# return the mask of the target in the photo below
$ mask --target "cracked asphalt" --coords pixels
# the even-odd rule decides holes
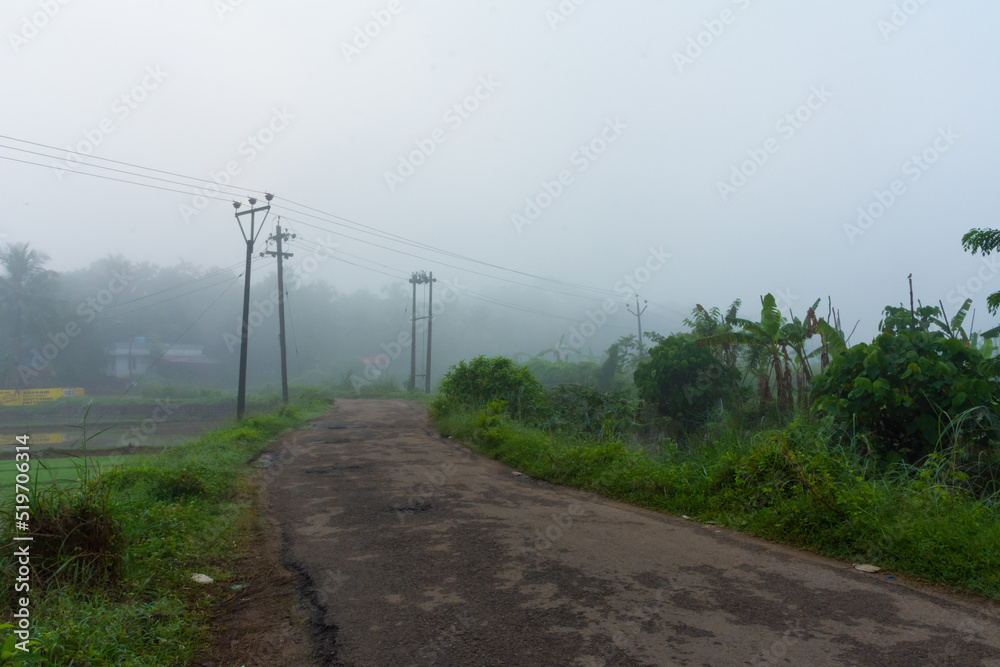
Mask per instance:
[[[401,400],[338,400],[334,409],[305,430],[286,434],[269,449],[274,460],[267,476],[269,500],[282,532],[282,564],[297,575],[300,596],[310,610],[317,662],[324,665],[367,666],[455,665],[467,666],[854,665],[975,665],[1000,667],[1000,608],[996,604],[853,569],[850,565],[719,528],[702,525],[532,479],[437,435],[421,406]]]

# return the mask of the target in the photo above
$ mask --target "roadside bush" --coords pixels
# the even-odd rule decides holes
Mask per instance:
[[[613,433],[620,435],[628,431],[634,424],[635,405],[626,391],[603,392],[575,384],[567,384],[554,386],[546,392],[551,414],[544,426],[572,432],[593,433],[609,430]]]
[[[995,434],[991,412],[998,387],[996,382],[983,376],[978,369],[984,358],[979,351],[936,332],[902,330],[895,333],[883,333],[871,344],[859,344],[836,356],[823,374],[816,378],[812,391],[814,413],[830,416],[847,429],[857,429],[871,434],[873,453],[889,461],[901,459],[913,464],[930,454],[946,435],[962,445],[983,445]],[[977,412],[986,419],[969,418]]]
[[[649,351],[649,360],[639,363],[634,375],[640,398],[655,407],[660,414],[676,420],[687,428],[705,420],[709,412],[725,400],[738,394],[740,377],[739,371],[723,364],[710,348],[698,345],[694,337],[688,334],[676,334],[663,339]]]
[[[542,386],[547,389],[560,385],[583,385],[589,387],[595,387],[598,383],[601,365],[590,361],[571,362],[567,361],[550,361],[543,359],[535,358],[528,360],[525,364]]]
[[[463,361],[449,369],[440,385],[440,400],[435,403],[439,411],[446,404],[456,404],[466,407],[478,408],[495,401],[504,403],[507,413],[520,418],[532,419],[545,414],[545,395],[541,386],[529,370],[507,358],[479,356],[469,362]]]

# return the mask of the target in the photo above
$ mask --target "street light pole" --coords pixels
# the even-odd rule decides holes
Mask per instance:
[[[264,227],[264,222],[270,209],[270,202],[273,198],[272,194],[266,192],[265,197],[267,202],[266,206],[256,207],[257,200],[252,197],[248,199],[250,207],[247,211],[240,211],[241,202],[234,202],[235,215],[246,243],[246,256],[244,278],[244,294],[242,320],[240,361],[237,404],[237,419],[242,420],[245,414],[247,361],[248,349],[251,266],[254,244],[260,232]],[[258,212],[264,212],[264,217],[259,228],[255,225],[255,217]],[[245,229],[241,217],[250,214],[249,231]]]

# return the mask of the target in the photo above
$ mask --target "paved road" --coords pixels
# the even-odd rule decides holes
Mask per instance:
[[[839,562],[531,479],[437,436],[420,406],[400,401],[338,400],[337,407],[307,430],[290,434],[273,445],[268,494],[283,531],[285,565],[298,573],[302,593],[311,607],[321,664],[390,667],[415,665],[516,666],[777,665],[1000,665],[1000,622],[997,607],[859,571]]]

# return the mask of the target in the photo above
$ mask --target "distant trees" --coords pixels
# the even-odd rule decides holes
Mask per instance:
[[[43,252],[30,248],[29,243],[14,243],[4,247],[0,253],[0,331],[3,353],[2,370],[5,387],[24,386],[24,381],[18,372],[18,366],[31,363],[27,356],[30,349],[43,347],[48,341],[46,335],[54,329],[58,318],[57,274],[43,267],[50,257]]]

